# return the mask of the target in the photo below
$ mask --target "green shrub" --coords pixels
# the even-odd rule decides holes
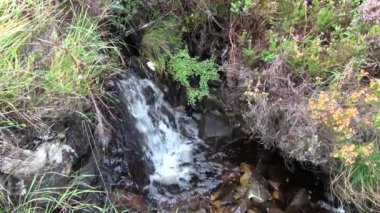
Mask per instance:
[[[212,60],[199,61],[195,58],[189,56],[187,48],[183,48],[183,30],[179,21],[176,17],[172,17],[164,21],[157,23],[149,29],[147,31],[143,36],[141,48],[141,54],[149,61],[153,62],[155,70],[160,74],[168,73],[185,88],[189,104],[194,105],[196,101],[198,101],[209,94],[208,81],[218,79],[219,77],[216,68],[216,66]],[[193,86],[193,84],[198,84],[197,86]]]
[[[252,0],[235,0],[231,2],[231,4],[230,11],[234,13],[236,13],[247,12],[250,7],[252,3]]]
[[[209,80],[215,80],[219,78],[217,71],[216,66],[213,61],[209,60],[201,61],[200,62],[195,59],[190,57],[187,49],[182,49],[173,55],[170,60],[169,64],[169,71],[173,76],[173,78],[181,84],[186,90],[189,104],[193,105],[196,101],[201,99],[209,94],[209,90],[208,83]],[[192,77],[199,77],[199,86],[195,88],[191,86],[190,79]]]
[[[287,62],[291,69],[296,73],[301,74],[305,73],[325,77],[332,73],[342,73],[348,64],[354,62],[354,67],[358,68],[366,58],[368,51],[368,47],[364,39],[366,34],[370,30],[372,34],[376,34],[377,29],[365,23],[358,22],[358,9],[359,5],[358,1],[340,1],[336,2],[330,1],[322,1],[313,0],[311,5],[307,5],[305,1],[301,0],[295,1],[282,1],[276,2],[271,7],[275,9],[270,12],[272,18],[266,17],[267,23],[271,23],[267,30],[267,34],[269,38],[266,48],[256,51],[254,47],[247,48],[243,46],[245,58],[253,61],[259,59],[266,62],[273,62],[276,55],[287,52]]]

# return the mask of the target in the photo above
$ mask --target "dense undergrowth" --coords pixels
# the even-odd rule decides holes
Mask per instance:
[[[75,113],[86,116],[83,112],[91,102],[90,98],[101,94],[101,80],[106,74],[118,72],[122,67],[118,49],[109,41],[105,40],[107,33],[104,21],[110,9],[112,1],[72,1],[34,0],[20,1],[6,0],[0,2],[0,139],[5,141],[6,132],[13,132],[31,129],[39,136],[43,136],[50,128],[49,124],[55,119]],[[2,185],[1,196],[1,211],[8,212],[53,212],[59,210],[71,212],[79,210],[107,212],[112,210],[110,204],[104,205],[80,200],[83,194],[99,194],[106,193],[85,184],[82,180],[87,177],[73,174],[67,186],[61,186],[41,187],[42,179],[37,175],[24,196],[13,196]],[[10,173],[8,179],[13,180]]]
[[[242,115],[247,130],[258,136],[266,147],[278,147],[286,157],[331,168],[332,188],[338,198],[345,202],[351,202],[362,211],[380,209],[380,110],[380,6],[377,0],[307,1],[299,0],[269,1],[261,0],[159,1],[93,1],[54,1],[31,0],[27,1],[1,1],[0,6],[0,128],[22,128],[39,125],[45,117],[56,117],[61,112],[82,111],[92,93],[101,94],[99,87],[101,76],[116,71],[121,65],[118,50],[112,43],[139,37],[134,44],[144,62],[148,61],[157,76],[169,75],[186,90],[189,104],[193,106],[201,105],[202,101],[209,93],[209,80],[222,79],[224,83],[224,102],[237,114]],[[118,48],[130,50],[125,43]],[[110,31],[114,34],[103,34]]]
[[[141,52],[149,60],[154,62],[156,70],[166,71],[184,86],[191,84],[193,80],[189,75],[194,75],[194,70],[185,71],[183,78],[178,78],[177,73],[168,68],[175,53],[182,53],[184,45],[179,43],[179,36],[187,46],[190,55],[203,59],[212,59],[220,65],[227,86],[225,100],[235,112],[243,114],[246,126],[252,133],[259,135],[264,145],[278,147],[283,151],[285,156],[304,162],[329,165],[333,179],[332,186],[338,197],[345,201],[351,202],[358,208],[364,211],[379,208],[379,144],[379,111],[380,107],[379,78],[380,74],[379,55],[379,4],[375,1],[264,1],[246,1],[191,1],[184,3],[173,2],[159,7],[164,10],[171,7],[170,18],[159,19],[154,27],[146,29],[143,39]],[[156,42],[150,38],[166,38]]]

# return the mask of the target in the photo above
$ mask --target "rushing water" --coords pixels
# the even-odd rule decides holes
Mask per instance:
[[[140,135],[138,142],[142,147],[143,151],[154,167],[153,172],[149,176],[150,183],[148,189],[150,197],[162,203],[172,203],[179,200],[177,199],[186,200],[194,196],[201,195],[210,191],[217,186],[218,182],[215,178],[221,171],[221,166],[212,160],[212,156],[208,156],[208,147],[198,136],[198,130],[197,123],[190,117],[181,112],[176,110],[165,101],[163,92],[151,81],[147,79],[141,79],[135,76],[131,76],[126,79],[118,82],[118,88],[123,104],[127,106],[126,109],[129,116]]]

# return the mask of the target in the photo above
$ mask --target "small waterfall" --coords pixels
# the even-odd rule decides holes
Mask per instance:
[[[190,117],[174,109],[165,101],[163,92],[151,81],[147,79],[141,79],[135,76],[131,76],[126,79],[118,82],[119,95],[126,106],[128,113],[141,137],[137,139],[141,145],[144,153],[151,162],[154,168],[154,172],[149,175],[150,182],[149,187],[149,196],[154,199],[162,203],[171,203],[175,200],[181,199],[186,200],[193,196],[200,195],[209,192],[219,184],[214,177],[220,174],[221,166],[207,154],[207,146],[198,136],[198,130],[197,123]]]

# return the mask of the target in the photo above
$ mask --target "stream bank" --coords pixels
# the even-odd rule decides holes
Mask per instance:
[[[125,73],[107,83],[109,92],[119,101],[113,112],[107,116],[114,132],[114,137],[101,161],[103,162],[101,171],[106,185],[110,187],[111,191],[117,191],[120,197],[113,197],[117,202],[121,202],[128,207],[133,207],[141,211],[148,209],[162,211],[166,209],[171,211],[214,212],[222,211],[229,212],[245,212],[249,210],[255,212],[345,212],[335,203],[329,190],[329,176],[313,165],[300,164],[294,161],[281,157],[278,150],[270,150],[263,147],[257,139],[241,130],[240,125],[231,121],[237,121],[236,115],[230,117],[220,107],[215,109],[215,103],[210,98],[207,111],[188,111],[181,105],[179,96],[172,96],[168,85],[158,86],[167,89],[165,95],[150,80],[142,80],[140,76],[147,79],[146,73],[151,72],[145,65],[137,69],[139,63],[135,63]],[[159,100],[176,100],[177,104],[171,107],[169,103],[160,102]],[[169,170],[162,173],[157,168],[158,164]],[[143,115],[148,116],[139,121],[143,109],[148,110]],[[165,154],[170,154],[169,162],[164,162]],[[175,142],[186,146],[169,150],[176,147]],[[176,156],[175,151],[182,157],[180,161]],[[170,176],[171,168],[176,176]],[[161,179],[163,174],[168,175],[165,179]],[[162,147],[165,143],[169,143],[166,148]],[[143,99],[138,102],[137,96]],[[148,141],[153,144],[144,145]],[[146,123],[150,118],[152,123]],[[173,137],[177,140],[170,142]],[[138,84],[143,87],[137,89]],[[152,155],[159,155],[158,159]],[[131,84],[126,85],[129,80]]]
[[[370,25],[377,22],[375,0],[331,4],[315,1],[299,1],[267,2],[217,1],[142,1],[115,1],[109,11],[102,7],[105,1],[51,1],[45,5],[32,0],[4,4],[13,19],[19,18],[18,13],[12,14],[20,8],[26,19],[18,19],[16,23],[22,26],[27,19],[38,35],[14,33],[15,42],[0,39],[5,48],[21,42],[4,53],[2,78],[5,88],[0,94],[1,110],[0,146],[1,194],[0,204],[5,211],[13,209],[20,212],[43,209],[47,212],[94,211],[100,209],[105,212],[137,211],[252,212],[340,212],[356,210],[350,203],[361,209],[375,209],[379,205],[376,186],[380,159],[377,152],[379,104],[378,55],[378,27]],[[360,103],[360,94],[365,94],[366,103]],[[329,22],[319,12],[329,13]],[[363,195],[361,185],[370,191]],[[364,166],[362,173],[353,173]],[[52,17],[50,11],[59,14]]]
[[[217,84],[210,89],[215,92],[204,102],[205,110],[185,109],[182,96],[172,92],[176,86],[172,84],[154,84],[155,78],[148,76],[152,71],[146,66],[136,60],[123,72],[106,80],[104,85],[108,99],[96,99],[97,110],[103,116],[102,123],[92,121],[75,114],[52,122],[49,131],[48,138],[35,138],[36,132],[23,130],[18,132],[13,132],[15,138],[20,135],[26,136],[24,149],[37,150],[43,144],[59,140],[66,140],[66,144],[73,148],[76,154],[72,162],[65,162],[57,168],[70,168],[67,174],[72,173],[76,176],[49,175],[49,173],[41,173],[42,177],[38,179],[40,188],[66,186],[76,180],[75,176],[82,178],[77,188],[84,190],[91,186],[95,191],[77,195],[69,202],[88,202],[95,205],[113,203],[115,212],[129,210],[137,211],[226,212],[344,212],[334,200],[329,191],[329,177],[317,167],[298,163],[282,157],[279,151],[266,149],[253,135],[247,134],[238,122],[240,118],[218,103],[218,90],[222,88]],[[4,176],[8,190],[16,192],[20,190],[20,181],[9,179]],[[24,190],[35,180],[23,180]],[[11,195],[15,200],[19,199],[20,193]],[[64,211],[58,205],[55,210]],[[38,206],[45,206],[42,201]],[[92,207],[86,207],[89,212]]]

